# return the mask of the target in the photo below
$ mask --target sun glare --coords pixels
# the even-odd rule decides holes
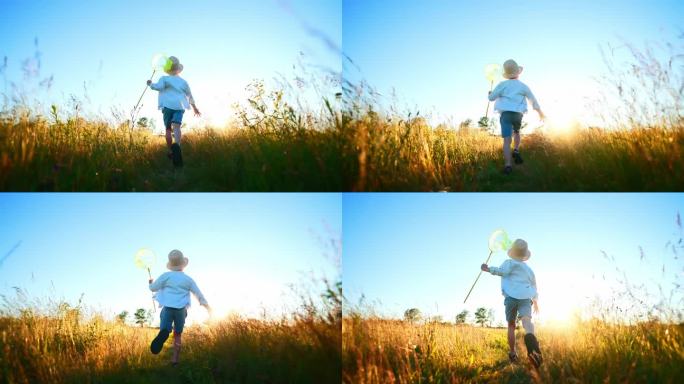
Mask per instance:
[[[540,294],[538,322],[546,326],[563,327],[570,327],[575,324],[576,314],[580,312],[584,304],[584,298],[589,294],[590,284],[579,282],[569,283],[567,276],[547,276],[544,280],[539,282]]]
[[[546,118],[541,127],[545,132],[553,134],[569,134],[579,127],[590,125],[595,125],[597,120],[593,112],[589,110],[588,104],[589,100],[599,100],[599,93],[595,84],[590,81],[587,81],[576,84],[562,83],[560,84],[556,83],[547,86],[543,83],[534,85],[533,90],[546,116]],[[536,112],[530,111],[530,112],[536,122]],[[534,120],[530,125],[535,125]]]

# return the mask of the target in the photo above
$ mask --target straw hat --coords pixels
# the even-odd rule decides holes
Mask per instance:
[[[503,65],[504,73],[503,72],[503,77],[507,79],[511,79],[517,77],[522,72],[523,68],[523,67],[518,65],[514,60],[510,59],[506,61],[505,61]]]
[[[187,265],[189,261],[188,258],[184,257],[182,252],[174,249],[169,253],[168,258],[167,269],[174,271],[182,271]]]
[[[529,259],[531,255],[530,251],[528,250],[528,246],[527,242],[521,239],[516,239],[508,251],[508,256],[516,260],[521,261],[525,261]]]
[[[180,73],[183,69],[183,65],[180,63],[178,58],[174,56],[170,56],[168,59],[171,63],[171,65],[164,69],[167,74],[177,73]]]

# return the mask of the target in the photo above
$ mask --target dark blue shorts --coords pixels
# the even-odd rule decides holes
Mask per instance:
[[[187,316],[187,309],[183,308],[179,309],[167,307],[163,307],[161,311],[160,318],[160,329],[165,329],[171,331],[173,326],[174,333],[178,334],[182,333],[184,327],[185,319]]]
[[[523,114],[518,112],[506,111],[502,112],[500,117],[501,135],[504,138],[511,137],[513,131],[518,132],[521,128]]]
[[[518,317],[530,317],[531,319],[532,313],[532,299],[517,299],[509,296],[505,296],[504,302],[506,319],[508,323],[515,322]]]
[[[166,130],[171,130],[171,124],[174,123],[181,124],[183,115],[185,110],[176,110],[163,107],[162,111],[164,124]]]

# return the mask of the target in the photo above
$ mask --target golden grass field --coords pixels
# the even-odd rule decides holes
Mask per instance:
[[[561,134],[536,133],[522,137],[521,151],[526,163],[514,167],[513,175],[503,175],[502,138],[474,129],[452,129],[445,127],[430,127],[423,118],[405,120],[395,119],[388,120],[372,113],[347,122],[354,137],[349,141],[355,144],[357,160],[351,174],[345,174],[352,190],[391,191],[676,191],[684,187],[684,165],[681,160],[684,149],[684,125],[669,128],[649,127],[610,130],[597,128],[576,130]]]
[[[319,296],[303,296],[298,293],[301,303],[295,311],[277,318],[250,319],[237,315],[185,327],[183,334],[183,341],[179,365],[170,365],[173,337],[169,337],[160,355],[150,353],[150,344],[159,328],[143,327],[106,319],[98,312],[86,314],[80,301],[76,306],[63,302],[33,300],[30,304],[21,290],[16,298],[2,297],[4,303],[0,309],[0,383],[16,384],[51,383],[309,383],[340,383],[341,374],[341,282],[329,287]]]
[[[538,371],[524,359],[515,364],[508,363],[506,329],[486,328],[464,325],[426,323],[415,325],[404,321],[354,316],[345,317],[343,324],[343,382],[363,384],[380,383],[638,383],[680,383],[684,377],[684,325],[642,323],[630,326],[612,325],[599,321],[579,322],[568,328],[551,328],[537,327],[537,334],[544,357],[544,362]],[[516,334],[518,355],[524,358],[526,349],[522,340],[523,333],[521,329]]]
[[[90,121],[80,118],[70,118],[63,121],[49,121],[46,117],[24,117],[0,121],[0,190],[11,191],[311,191],[342,190],[338,145],[331,131],[322,131],[284,124],[281,129],[274,129],[267,121],[251,127],[235,127],[231,129],[203,129],[185,133],[183,138],[184,168],[176,171],[166,156],[167,150],[164,138],[153,135],[148,131],[123,125],[115,126],[103,121]]]
[[[299,382],[306,383],[324,383],[339,382],[339,331],[336,327],[318,322],[300,322],[294,323],[236,319],[202,327],[189,327],[185,330],[180,364],[174,368],[169,364],[172,341],[171,337],[162,352],[157,356],[150,354],[149,345],[158,330],[153,328],[130,326],[107,322],[100,319],[76,322],[65,318],[24,317],[0,319],[2,357],[0,369],[4,383],[74,383],[78,382],[141,383],[155,382],[180,383],[188,382],[201,383],[225,382],[258,383],[270,382],[275,383]]]
[[[164,139],[145,130],[74,118],[62,121],[34,118],[6,119],[0,123],[0,190],[9,191],[677,191],[684,187],[684,126],[666,128],[650,127],[610,130],[596,128],[578,130],[562,135],[536,133],[523,137],[521,151],[526,161],[507,176],[502,173],[501,138],[475,129],[458,129],[429,126],[424,119],[386,119],[374,113],[353,117],[347,113],[337,117],[333,112],[327,119],[315,119],[299,125],[299,117],[268,117],[255,124],[222,129],[196,129],[185,134],[183,147],[185,167],[175,171],[166,155]]]

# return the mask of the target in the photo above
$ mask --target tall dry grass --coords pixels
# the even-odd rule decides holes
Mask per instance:
[[[181,364],[176,367],[169,366],[171,339],[158,357],[149,352],[150,342],[157,333],[156,329],[122,325],[97,318],[88,321],[38,316],[25,316],[18,318],[0,317],[2,382],[13,383],[131,382],[136,383],[154,382],[162,378],[168,383],[185,382],[287,383],[291,382],[314,383],[334,383],[340,381],[339,328],[320,322],[297,322],[236,319],[228,320],[206,327],[188,327],[184,332]]]
[[[540,327],[537,332],[544,355],[544,363],[537,372],[529,363],[508,364],[506,330],[432,323],[414,325],[404,321],[376,319],[353,316],[343,321],[343,383],[443,383],[490,382],[525,383],[532,382],[557,383],[679,383],[684,377],[684,325],[662,324],[654,322],[635,325],[613,325],[598,321],[578,322],[568,329]],[[523,357],[525,348],[521,332],[517,332],[516,348]]]
[[[109,121],[86,120],[75,113],[65,117],[54,108],[51,116],[44,116],[22,107],[3,113],[0,122],[0,190],[23,191],[327,191],[343,189],[338,134],[339,110],[325,99],[325,109],[316,113],[297,111],[284,101],[282,91],[266,92],[260,85],[251,97],[249,107],[237,107],[238,122],[226,129],[204,128],[185,133],[183,141],[185,167],[179,171],[172,168],[163,137],[154,136],[148,129]]]
[[[422,118],[406,119],[391,119],[373,112],[346,121],[345,159],[355,158],[345,169],[345,186],[354,191],[678,191],[684,187],[684,164],[681,160],[684,150],[684,125],[668,128],[663,127],[637,128],[614,130],[596,128],[577,130],[567,135],[554,135],[538,133],[524,137],[521,149],[526,162],[508,176],[502,173],[502,139],[485,132],[432,127]]]

